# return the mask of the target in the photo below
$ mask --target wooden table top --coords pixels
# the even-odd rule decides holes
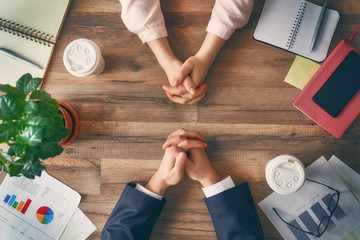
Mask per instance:
[[[89,239],[99,239],[102,228],[128,182],[146,183],[158,168],[164,152],[161,147],[169,133],[181,128],[199,131],[209,145],[206,151],[221,176],[231,175],[236,184],[248,181],[256,205],[272,192],[265,180],[264,168],[267,161],[281,154],[293,154],[307,166],[321,156],[329,158],[334,154],[360,174],[360,117],[355,121],[340,139],[336,139],[292,106],[292,102],[301,91],[283,81],[295,57],[293,54],[254,40],[252,36],[264,1],[256,1],[249,23],[244,28],[237,30],[223,48],[213,64],[205,80],[210,91],[200,103],[192,106],[175,104],[169,101],[160,86],[167,83],[167,78],[148,46],[142,44],[138,37],[127,30],[121,19],[121,4],[116,0],[73,0],[63,26],[43,88],[55,97],[68,103],[77,111],[81,122],[80,131],[76,140],[66,148],[60,156],[44,161],[49,173],[81,194],[82,199],[79,207],[98,228]],[[168,201],[154,228],[151,239],[170,239],[203,240],[216,239],[210,216],[203,200],[204,196],[199,184],[186,177],[181,183],[169,189],[165,196]],[[162,0],[161,2],[169,35],[169,41],[176,55],[183,61],[198,50],[206,34],[205,30],[212,10],[214,0]],[[100,75],[83,78],[74,77],[67,72],[62,61],[62,54],[67,44],[78,38],[87,38],[96,42],[101,49],[106,63],[105,71]],[[330,52],[340,40],[347,38],[360,22],[360,2],[356,0],[337,1],[330,0],[328,6],[339,11],[341,17],[330,47]],[[266,239],[281,239],[280,235],[257,205]],[[360,35],[352,42],[360,50]],[[322,5],[322,0],[311,1]]]

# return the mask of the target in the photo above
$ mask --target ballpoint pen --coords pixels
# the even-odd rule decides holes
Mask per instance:
[[[1,53],[7,56],[22,62],[27,64],[33,67],[40,69],[43,69],[40,66],[20,56],[14,52],[8,49],[2,48],[0,48],[0,53]]]
[[[312,52],[319,38],[319,37],[324,20],[325,14],[326,12],[327,2],[326,0],[321,10],[317,23],[314,34],[312,39],[311,46],[311,52]]]

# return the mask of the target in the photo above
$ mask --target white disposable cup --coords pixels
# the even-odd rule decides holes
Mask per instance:
[[[63,57],[63,61],[65,66],[69,73],[75,76],[80,77],[85,77],[91,75],[98,75],[103,71],[105,66],[105,62],[101,54],[101,50],[96,44],[96,43],[88,39],[77,39],[68,44],[64,52]]]
[[[289,155],[280,155],[271,160],[269,160],[265,167],[265,171],[267,183],[274,192],[285,195],[291,194],[295,192],[301,188],[305,180],[305,169],[303,165],[300,160],[293,156]]]

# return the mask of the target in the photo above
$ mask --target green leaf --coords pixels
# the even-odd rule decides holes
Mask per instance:
[[[7,173],[11,172],[10,171],[10,169],[9,164],[5,163],[6,164],[2,164],[3,171]]]
[[[32,78],[31,74],[27,73],[28,74],[24,74],[17,82],[16,85],[19,90],[24,94],[26,95],[33,92],[34,91],[39,87],[42,81],[42,79],[40,78]]]
[[[20,144],[20,145],[16,147],[15,151],[15,155],[17,156],[21,156],[26,153],[26,151],[28,147],[28,146],[24,144]]]
[[[57,100],[52,98],[52,100],[51,98],[48,102],[52,105],[57,108],[59,108],[59,104],[58,104]]]
[[[52,124],[51,120],[47,117],[37,116],[32,116],[28,118],[26,122],[26,125],[32,125],[30,126],[40,127],[51,126]]]
[[[22,93],[18,88],[10,86],[9,84],[3,85],[5,84],[0,84],[0,91],[1,91],[10,95],[21,98],[24,100],[25,100],[26,95],[22,94]]]
[[[38,111],[38,104],[32,100],[27,101],[24,105],[24,111],[29,114],[32,114]]]
[[[10,147],[8,151],[8,154],[11,156],[15,156],[15,149],[20,145],[22,144],[19,143],[13,143],[9,145]]]
[[[9,162],[13,161],[12,160],[12,158],[8,153],[4,152],[1,148],[0,150],[0,162],[4,163]]]
[[[29,80],[25,86],[25,91],[26,89],[27,94],[31,93],[36,90],[37,90],[40,85],[41,85],[42,79],[40,78],[31,78],[33,79]]]
[[[28,93],[32,93],[34,91],[38,89],[41,84],[43,79],[41,78],[35,78],[31,79],[28,83],[27,86],[26,85],[27,91]]]
[[[31,74],[27,73],[23,75],[22,75],[16,83],[16,87],[25,95],[27,95],[28,94],[25,89],[25,86],[30,79],[32,79],[32,78]]]
[[[57,143],[69,135],[70,131],[66,128],[63,126],[56,126],[58,127],[49,128],[45,128],[43,134],[43,141],[53,142]]]
[[[24,164],[24,169],[22,171],[22,175],[30,179],[34,179],[36,175],[40,177],[43,170],[47,169],[46,168],[45,166],[41,165],[41,163],[36,163],[36,164],[25,166],[27,167],[26,169]]]
[[[5,142],[9,140],[11,139],[9,138],[15,137],[15,136],[19,131],[20,129],[17,123],[15,122],[2,122],[4,123],[0,124],[0,143]]]
[[[1,168],[4,172],[8,173],[10,170],[9,168],[8,161],[11,161],[12,159],[10,155],[9,155],[1,149],[0,150],[0,162]]]
[[[22,172],[23,175],[28,178],[34,179],[36,175],[38,176],[42,176],[41,175],[42,170],[46,169],[46,167],[42,165],[40,159],[39,161],[39,157],[34,154],[30,151],[23,157],[24,166]]]
[[[10,166],[11,161],[12,163],[12,158],[9,154],[5,152],[1,149],[0,150],[0,162],[1,168],[4,172],[9,173],[11,171]]]
[[[19,156],[19,157],[24,155],[25,154],[28,147],[26,144],[17,143],[13,143],[9,145],[10,147],[8,153],[11,156]]]
[[[22,117],[24,101],[16,97],[9,95],[2,95],[4,96],[0,96],[0,115],[2,120],[13,120],[13,119],[17,120],[21,118]]]
[[[52,118],[53,121],[56,126],[65,126],[64,116],[60,113],[56,114],[54,114]]]
[[[41,159],[45,160],[45,159],[54,157],[61,154],[63,152],[63,148],[56,143],[46,142],[47,143],[43,143],[40,145],[41,153]]]
[[[19,137],[19,140],[31,146],[35,146],[39,144],[42,140],[43,127],[35,127],[31,126],[26,128],[25,129]]]
[[[19,176],[19,175],[23,169],[23,163],[21,159],[19,159],[19,160],[10,164],[9,168],[9,172],[8,172],[11,177],[14,176]]]
[[[57,112],[59,113],[54,113],[51,117],[53,124],[57,127],[65,127],[65,122],[64,115],[61,114],[61,112]]]
[[[60,141],[66,137],[70,134],[70,131],[66,128],[63,126],[59,126],[58,129],[58,141],[56,142]]]
[[[50,101],[52,99],[50,94],[46,92],[43,90],[37,90],[31,93],[33,94],[30,95],[30,99],[36,99],[44,101]]]
[[[38,106],[38,110],[37,115],[46,117],[50,117],[59,112],[59,107],[55,105],[55,106],[48,102],[46,102],[42,101],[37,104]]]

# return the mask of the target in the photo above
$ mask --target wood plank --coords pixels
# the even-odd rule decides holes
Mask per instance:
[[[314,161],[318,156],[334,154],[340,157],[347,157],[346,161],[351,161],[352,155],[356,159],[360,153],[356,146],[360,140],[358,136],[360,132],[359,121],[355,122],[354,126],[340,139],[335,139],[315,124],[303,125],[257,124],[240,124],[206,123],[136,122],[88,122],[82,121],[79,135],[75,141],[63,151],[62,158],[72,157],[79,158],[100,158],[145,159],[161,159],[163,154],[161,147],[170,133],[182,128],[198,131],[206,138],[209,145],[207,149],[210,158],[215,161],[221,160],[226,161],[230,160],[234,161],[238,158],[245,160],[258,152],[263,162],[284,152],[299,154],[299,158],[306,157]],[[267,152],[267,155],[262,155],[262,152]],[[348,155],[344,149],[349,150]]]

